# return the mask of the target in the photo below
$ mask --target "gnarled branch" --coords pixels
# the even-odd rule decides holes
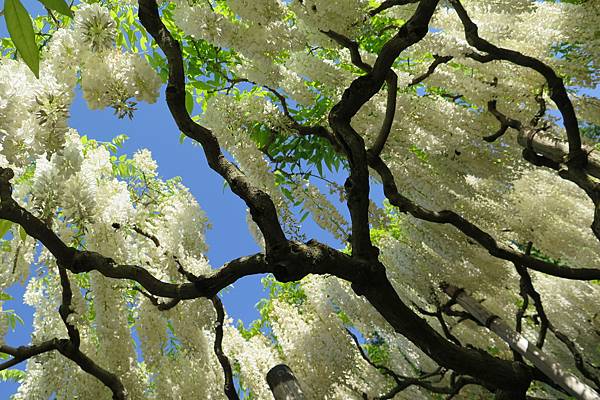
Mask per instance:
[[[499,47],[480,37],[478,33],[478,27],[471,19],[459,0],[450,0],[460,19],[465,29],[465,36],[468,43],[479,51],[484,52],[494,59],[509,61],[517,65],[529,68],[534,70],[540,74],[546,79],[550,92],[550,96],[556,105],[562,115],[569,143],[569,152],[570,164],[577,167],[583,167],[587,159],[587,154],[581,149],[581,141],[578,123],[574,108],[569,98],[562,79],[558,76],[550,66],[537,59],[513,50]]]
[[[169,70],[169,78],[166,93],[167,104],[178,127],[186,136],[201,144],[210,167],[225,179],[234,193],[244,200],[249,208],[253,219],[257,224],[265,239],[267,254],[272,252],[287,251],[286,238],[278,219],[276,208],[268,194],[251,184],[244,174],[232,163],[226,159],[222,152],[218,141],[210,130],[192,120],[185,107],[185,75],[180,44],[171,34],[162,22],[158,12],[158,8],[155,0],[139,0],[139,18],[142,24],[154,39],[167,57]]]

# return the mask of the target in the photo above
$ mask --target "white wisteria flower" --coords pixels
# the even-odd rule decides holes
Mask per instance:
[[[75,15],[74,23],[76,35],[94,52],[99,52],[111,48],[114,42],[116,35],[116,22],[110,17],[109,10],[97,3],[89,4],[84,3],[80,6]]]

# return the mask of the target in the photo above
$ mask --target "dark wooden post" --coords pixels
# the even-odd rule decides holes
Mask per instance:
[[[274,367],[268,372],[266,377],[268,385],[273,393],[275,400],[305,400],[305,397],[297,380],[288,366],[284,364],[279,364]]]

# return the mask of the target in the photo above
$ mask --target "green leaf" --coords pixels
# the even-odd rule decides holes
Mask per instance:
[[[26,374],[24,371],[15,369],[8,369],[6,370],[0,371],[0,382],[4,382],[9,381],[19,382],[23,380],[25,378]]]
[[[201,90],[209,90],[214,88],[202,81],[194,81],[190,84],[195,88]]]
[[[39,77],[39,51],[36,44],[32,21],[28,13],[19,0],[6,0],[4,10],[5,17],[8,31],[21,57],[38,79]]]
[[[27,238],[27,234],[24,228],[23,227],[19,227],[19,233],[21,240],[25,240]]]
[[[315,162],[315,165],[318,171],[319,175],[319,176],[323,177],[323,172],[321,160],[317,159]]]
[[[299,221],[299,223],[305,222],[304,221],[309,216],[310,212],[308,211],[306,211],[302,216]]]
[[[6,293],[2,292],[0,292],[0,301],[6,301],[13,300],[13,297]]]
[[[191,114],[193,110],[194,106],[194,99],[192,94],[188,91],[186,91],[185,102],[186,109],[189,115],[190,114]]]
[[[284,196],[289,200],[293,202],[294,200],[293,194],[292,194],[290,190],[282,186],[280,186],[280,189]]]
[[[8,325],[12,331],[14,331],[18,322],[20,324],[22,325],[24,324],[22,318],[16,314],[14,310],[10,309],[12,310],[4,310],[3,313]]]
[[[11,221],[1,219],[0,222],[0,238],[4,237],[7,232],[9,231],[12,226],[13,222]]]
[[[45,7],[51,10],[57,11],[59,13],[66,16],[73,17],[73,13],[69,6],[68,5],[64,0],[39,0]]]

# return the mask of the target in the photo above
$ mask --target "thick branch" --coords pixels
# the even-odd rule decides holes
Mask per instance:
[[[403,303],[387,279],[384,266],[377,261],[369,262],[349,256],[315,241],[310,241],[305,244],[294,242],[287,243],[293,250],[271,263],[261,254],[234,260],[212,274],[195,278],[194,283],[174,284],[159,281],[144,269],[138,266],[117,266],[112,260],[97,253],[81,251],[68,247],[47,227],[38,219],[13,201],[10,195],[10,183],[6,181],[0,185],[0,217],[20,224],[28,234],[41,241],[57,259],[57,263],[76,273],[96,270],[108,277],[134,280],[155,296],[183,299],[202,297],[211,298],[220,290],[244,276],[260,273],[273,273],[280,282],[298,281],[309,274],[328,274],[349,281],[357,294],[366,296],[371,303],[395,329],[422,349],[439,364],[464,374],[474,376],[495,386],[514,385],[515,381],[527,386],[531,377],[526,369],[516,375],[513,367],[509,363],[470,349],[465,349],[448,342]],[[75,352],[66,352],[76,359],[82,357]]]
[[[517,384],[527,387],[532,375],[526,365],[515,368],[512,364],[485,353],[459,347],[447,341],[403,303],[386,277],[385,268],[380,262],[351,257],[316,241],[310,241],[305,244],[291,241],[287,243],[291,251],[270,262],[262,253],[233,260],[211,274],[193,278],[194,283],[174,284],[160,281],[143,268],[133,265],[116,265],[114,261],[97,253],[76,250],[67,246],[48,228],[39,220],[8,197],[2,196],[0,208],[0,217],[20,224],[28,234],[54,249],[49,248],[59,264],[75,273],[95,270],[107,277],[136,281],[153,295],[181,300],[202,297],[211,298],[220,290],[247,275],[263,273],[273,273],[276,279],[282,282],[297,281],[310,274],[332,275],[352,283],[352,287],[358,295],[364,295],[398,333],[408,338],[440,365],[466,375],[472,376],[494,387],[511,387]],[[62,352],[74,360],[83,361],[87,372],[96,370],[73,345]],[[0,186],[0,193],[10,194],[7,183]],[[102,374],[104,383],[108,378]]]
[[[233,260],[209,275],[199,278],[196,282],[179,284],[163,282],[156,278],[145,269],[136,265],[118,265],[110,258],[95,252],[83,251],[68,246],[41,220],[19,205],[11,196],[12,188],[10,181],[14,175],[10,169],[1,169],[0,174],[0,218],[9,220],[20,225],[28,235],[40,241],[52,254],[57,259],[57,264],[75,273],[89,272],[94,270],[109,278],[133,280],[138,283],[154,296],[177,299],[188,299],[202,297],[211,298],[222,289],[233,283],[241,277],[254,274],[273,272],[273,267],[267,264],[264,255],[258,254]]]
[[[434,212],[423,208],[413,203],[398,192],[393,176],[389,169],[376,153],[369,151],[368,156],[369,166],[377,171],[382,179],[384,186],[384,192],[391,204],[398,206],[401,210],[411,213],[414,217],[432,222],[443,223],[449,223],[453,225],[466,235],[474,239],[489,251],[491,255],[511,261],[517,258],[523,258],[522,254],[504,246],[499,246],[493,237],[457,214],[451,211]],[[553,264],[525,255],[530,262],[527,266],[537,271],[569,279],[595,280],[600,274],[600,269],[582,268],[574,269],[567,267],[558,267]],[[350,50],[354,64],[367,72],[373,71],[369,65],[363,63],[358,52],[358,44],[343,36],[332,32],[326,32],[330,37]],[[488,141],[492,141],[506,132],[509,127],[519,129],[523,126],[519,121],[509,118],[497,110],[495,101],[491,101],[488,105],[490,110],[502,124],[500,131],[495,135],[488,137]],[[600,236],[600,207],[597,206],[593,228]],[[539,120],[538,113],[531,122]],[[590,191],[591,183],[584,181]]]
[[[167,103],[171,113],[179,129],[187,136],[201,144],[204,150],[209,166],[218,173],[226,180],[233,192],[243,199],[249,208],[253,219],[257,224],[264,236],[268,254],[282,250],[286,245],[286,239],[279,222],[275,206],[268,194],[252,185],[243,173],[224,157],[217,139],[210,130],[198,124],[192,120],[185,107],[185,75],[181,49],[179,42],[175,40],[160,19],[156,0],[139,0],[139,18],[142,24],[158,44],[167,57],[169,69],[169,78],[166,93]]]
[[[369,201],[369,176],[365,146],[363,138],[357,133],[351,125],[351,120],[365,103],[371,99],[381,88],[390,72],[392,65],[402,51],[423,38],[427,34],[429,22],[437,5],[438,0],[421,0],[413,16],[399,29],[397,34],[384,45],[372,68],[366,75],[357,77],[344,92],[341,101],[332,108],[329,114],[329,123],[337,139],[341,144],[348,158],[350,166],[350,175],[345,184],[348,195],[348,205],[352,222],[352,247],[353,255],[363,258],[373,258],[377,256],[377,249],[373,247],[370,239],[368,213]]]
[[[369,165],[378,171],[384,182],[384,191],[389,200],[392,200],[388,194],[392,195],[397,200],[390,203],[398,206],[402,209],[405,208],[415,217],[433,222],[444,223],[451,223],[460,230],[483,245],[492,255],[512,261],[516,257],[522,257],[523,255],[503,246],[498,245],[493,237],[458,215],[450,211],[444,211],[437,213],[421,208],[399,194],[396,188],[393,177],[387,166],[379,159],[378,154],[369,151]],[[586,279],[593,279],[600,274],[600,270],[592,269],[571,269],[550,264],[534,258],[528,257],[534,266],[527,265],[534,269],[543,268],[544,272],[563,277],[573,279],[580,279],[584,276],[590,276]],[[374,71],[363,63],[359,53],[357,44],[341,35],[329,35],[339,43],[349,48],[353,62],[368,73]],[[516,128],[522,125],[517,121],[510,119],[499,113],[494,114],[501,119],[502,125],[499,135],[503,134],[510,125]],[[490,108],[492,112],[496,111],[495,102],[490,102]],[[438,64],[434,62],[428,72],[432,73]],[[445,62],[445,58],[441,58],[440,63]],[[373,164],[378,164],[378,168]]]

